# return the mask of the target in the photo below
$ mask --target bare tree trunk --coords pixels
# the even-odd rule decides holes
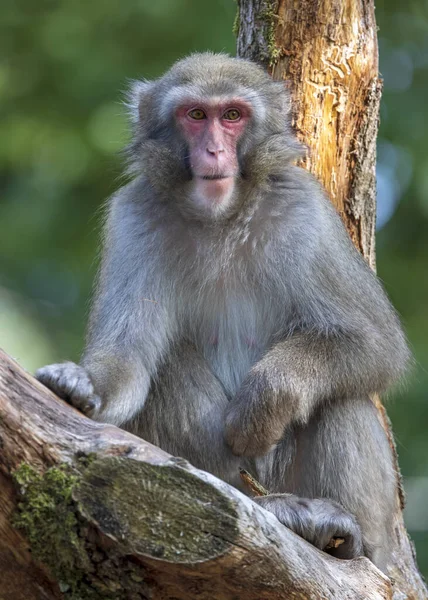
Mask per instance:
[[[56,397],[0,351],[0,600],[7,600],[233,600],[282,600],[289,598],[312,600],[390,600],[392,596],[390,581],[365,557],[350,561],[337,560],[318,550],[280,524],[273,515],[258,506],[234,488],[120,429],[91,421]]]
[[[371,266],[375,269],[375,246],[374,241],[376,202],[375,166],[376,162],[376,139],[378,130],[381,83],[379,79],[377,33],[373,0],[238,0],[238,13],[235,25],[238,55],[263,64],[276,80],[284,80],[291,93],[292,101],[292,121],[299,138],[309,149],[304,165],[322,182],[343,220],[355,244]],[[394,599],[426,599],[428,594],[416,565],[414,550],[405,529],[402,513],[404,498],[397,462],[397,501],[395,519],[395,536],[394,560],[389,573],[395,581]],[[396,451],[388,418],[380,400],[376,398],[376,402],[396,459]]]

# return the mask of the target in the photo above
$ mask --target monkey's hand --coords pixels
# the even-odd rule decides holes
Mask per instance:
[[[261,456],[270,451],[281,439],[287,426],[292,421],[299,420],[299,412],[302,404],[299,400],[299,394],[291,387],[290,383],[281,372],[269,373],[268,369],[262,368],[262,362],[253,367],[241,386],[237,394],[228,407],[226,415],[225,428],[226,441],[235,455],[252,457]]]
[[[326,499],[308,499],[289,494],[272,494],[267,496],[252,498],[255,502],[271,512],[277,517],[279,521],[306,540],[322,550],[327,548],[332,538],[341,538],[345,541],[334,548],[329,548],[327,552],[337,558],[350,559],[363,555],[362,535],[359,524],[354,516],[343,509],[339,503]]]
[[[92,381],[87,371],[82,367],[72,362],[67,362],[45,366],[37,370],[35,377],[60,397],[82,412],[87,416],[92,417],[101,408],[101,399],[96,395]]]

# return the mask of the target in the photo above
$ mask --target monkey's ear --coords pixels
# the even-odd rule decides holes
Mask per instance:
[[[140,124],[145,122],[150,114],[150,108],[152,100],[154,88],[154,82],[145,80],[132,81],[130,88],[126,94],[125,104],[128,108],[128,112],[132,125]]]

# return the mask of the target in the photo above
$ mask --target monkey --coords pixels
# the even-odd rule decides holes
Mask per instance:
[[[239,467],[247,468],[271,493],[254,501],[277,516],[279,521],[322,550],[332,537],[343,537],[344,543],[328,552],[341,559],[365,555],[386,572],[390,552],[396,481],[392,451],[371,396],[385,391],[404,374],[411,358],[405,335],[379,280],[355,248],[339,216],[316,178],[295,163],[305,152],[291,127],[290,100],[283,83],[273,81],[263,68],[247,60],[206,52],[179,60],[157,80],[135,82],[127,98],[133,138],[127,150],[129,182],[110,199],[104,230],[102,259],[89,320],[87,342],[80,364],[66,362],[43,367],[35,374],[39,380],[88,416],[103,422],[115,424],[241,489]]]

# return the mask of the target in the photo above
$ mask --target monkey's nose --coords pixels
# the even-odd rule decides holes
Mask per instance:
[[[215,157],[218,157],[219,154],[225,151],[223,146],[213,147],[215,146],[208,146],[206,149],[209,154]]]

